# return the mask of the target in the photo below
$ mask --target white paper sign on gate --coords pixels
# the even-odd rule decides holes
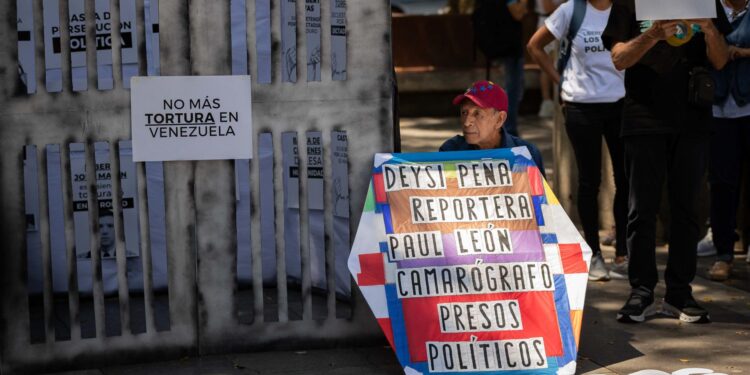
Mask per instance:
[[[17,0],[17,12],[18,50],[18,67],[20,79],[26,87],[27,94],[31,94],[36,92],[35,55],[35,45],[33,13],[33,4],[31,0]]]
[[[131,98],[131,127],[133,139],[133,161],[205,160],[246,159],[252,158],[251,76],[172,76],[170,77],[134,77],[132,81]]]
[[[657,20],[715,18],[717,17],[715,1],[705,0],[635,0],[636,16],[636,20]]]

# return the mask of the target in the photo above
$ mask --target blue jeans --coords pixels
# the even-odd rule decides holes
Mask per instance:
[[[516,57],[508,57],[500,58],[504,68],[505,77],[504,88],[508,96],[508,115],[504,126],[508,132],[518,137],[518,129],[517,131],[519,105],[523,97],[524,85],[524,62],[523,55]]]

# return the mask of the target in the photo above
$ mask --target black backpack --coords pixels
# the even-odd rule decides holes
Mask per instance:
[[[512,17],[507,7],[505,0],[477,0],[472,17],[475,43],[477,47],[485,56],[489,60],[501,57],[515,57],[521,55],[521,24]]]

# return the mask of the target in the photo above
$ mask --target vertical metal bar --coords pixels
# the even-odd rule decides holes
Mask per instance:
[[[303,302],[303,320],[313,320],[313,296],[312,285],[309,235],[310,231],[309,208],[307,201],[309,200],[308,191],[308,187],[309,181],[306,177],[308,152],[307,147],[306,136],[303,142],[298,140],[298,149],[299,179],[300,201],[299,207],[300,211],[300,246],[301,268],[301,290]],[[305,148],[300,146],[305,144]]]
[[[96,14],[95,25],[96,35],[95,44],[97,67],[97,88],[100,90],[110,90],[114,87],[113,68],[112,41],[112,27],[110,0],[94,0]]]
[[[147,188],[149,220],[149,231],[154,299],[155,322],[157,331],[169,330],[171,325],[170,315],[168,281],[168,263],[167,258],[165,208],[163,162],[146,162]]]
[[[118,145],[119,163],[119,174],[121,204],[117,205],[121,208],[122,227],[124,235],[125,255],[127,275],[128,304],[130,313],[130,330],[132,334],[146,333],[146,327],[144,298],[143,267],[141,259],[140,242],[140,233],[138,211],[137,173],[132,157],[132,141],[120,141]]]
[[[255,0],[255,32],[256,38],[255,42],[256,48],[257,83],[267,84],[271,83],[272,77],[272,71],[271,20],[271,7],[270,0]]]
[[[332,174],[330,190],[333,221],[333,232],[332,236],[334,260],[335,293],[343,301],[336,308],[336,317],[346,319],[351,318],[351,286],[352,282],[347,265],[350,249],[350,233],[349,228],[350,222],[349,218],[350,214],[348,152],[348,140],[346,131],[335,131],[331,131],[331,146],[329,150],[331,156]]]
[[[48,213],[50,229],[49,233],[50,239],[50,256],[52,268],[52,287],[55,294],[53,315],[55,324],[54,329],[56,341],[69,340],[71,336],[70,329],[71,322],[69,304],[68,267],[64,220],[64,214],[60,146],[56,144],[46,145],[47,164]]]
[[[138,22],[136,0],[119,0],[120,20],[121,59],[122,78],[123,88],[130,89],[130,78],[139,74],[139,62],[138,55],[139,49],[138,40]]]
[[[18,68],[19,77],[26,87],[26,93],[31,94],[35,93],[37,84],[36,79],[36,67],[35,54],[36,48],[35,41],[36,37],[35,33],[33,7],[33,0],[16,0],[17,18]]]
[[[122,331],[122,318],[119,294],[119,288],[118,267],[116,255],[116,245],[117,241],[114,209],[113,204],[114,191],[112,184],[112,165],[110,159],[109,142],[95,142],[94,147],[95,175],[98,211],[97,221],[100,247],[96,250],[100,256],[103,288],[106,296],[105,303],[105,330],[107,336],[120,336]]]
[[[236,271],[237,291],[235,297],[236,315],[239,322],[243,324],[251,324],[254,320],[254,303],[252,291],[252,251],[251,218],[250,160],[235,160],[235,193],[237,249]]]
[[[300,236],[300,197],[299,174],[298,138],[296,132],[283,132],[282,137],[282,165],[284,200],[283,198],[284,211],[284,219],[283,223],[285,264],[285,269],[287,284],[287,315],[290,320],[297,320],[302,319],[302,297],[300,290],[302,282]]]
[[[276,288],[277,278],[276,238],[275,223],[276,218],[275,205],[275,199],[273,171],[274,161],[273,138],[272,133],[261,133],[258,140],[259,144],[258,152],[260,167],[260,203],[259,201],[261,220],[261,243],[263,282],[265,286],[264,297],[264,322],[278,321],[277,293],[270,293]]]
[[[25,198],[27,254],[27,286],[28,298],[30,343],[45,342],[44,304],[43,299],[43,283],[42,250],[40,227],[40,211],[37,149],[35,145],[25,145],[24,150],[24,182]]]
[[[309,263],[311,279],[311,285],[313,289],[313,319],[320,320],[326,319],[328,310],[326,294],[327,288],[325,240],[324,168],[323,157],[322,133],[318,131],[306,132],[307,167],[306,165],[308,224],[308,235],[307,239],[309,246]]]
[[[71,184],[76,264],[79,304],[78,320],[80,324],[82,338],[91,338],[96,337],[96,321],[92,295],[93,278],[91,258],[90,218],[88,202],[88,185],[86,175],[86,152],[84,143],[71,143],[69,147]]]

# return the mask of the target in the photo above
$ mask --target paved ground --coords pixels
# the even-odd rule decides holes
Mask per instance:
[[[630,325],[618,323],[614,318],[628,294],[629,286],[625,280],[589,283],[579,353],[578,372],[589,374],[628,374],[647,369],[672,373],[678,370],[692,368],[705,368],[703,372],[687,372],[694,374],[713,372],[728,374],[750,374],[750,282],[748,278],[750,267],[743,258],[735,262],[736,279],[726,283],[714,283],[702,277],[711,263],[711,259],[705,258],[699,261],[699,275],[693,284],[695,298],[710,311],[714,323],[706,325],[684,324],[660,314],[642,324]],[[337,374],[375,375],[398,374],[403,373],[389,347],[379,346],[362,348],[344,348],[311,351],[251,353],[193,358],[156,363],[111,367],[71,373],[76,375],[95,374],[272,374],[276,375]],[[409,118],[402,121],[402,135],[404,151],[435,151],[442,141],[458,133],[458,123],[456,118]],[[533,118],[525,118],[520,128],[523,136],[539,145],[545,160],[551,160],[551,123]],[[656,251],[661,264],[666,264],[666,249],[662,246]],[[610,259],[615,253],[612,247],[603,247],[604,255]],[[657,297],[662,297],[664,290],[662,284],[657,290]],[[547,174],[554,173],[549,162]]]

